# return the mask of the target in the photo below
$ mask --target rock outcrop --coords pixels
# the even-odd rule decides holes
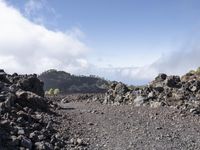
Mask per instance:
[[[107,92],[105,96],[104,103],[113,104],[132,104],[136,106],[148,105],[152,107],[167,106],[172,106],[183,109],[184,110],[189,110],[193,112],[194,113],[200,113],[200,75],[193,73],[189,73],[181,77],[177,76],[168,76],[165,74],[160,74],[156,77],[154,81],[143,87],[135,87],[134,89],[130,89],[125,85],[122,83],[113,83],[110,88]]]

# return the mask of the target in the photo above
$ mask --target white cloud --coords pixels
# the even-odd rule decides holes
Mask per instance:
[[[24,12],[25,16],[29,18],[32,21],[38,24],[47,24],[51,25],[56,24],[56,19],[60,17],[56,12],[53,7],[50,6],[47,0],[27,0],[27,1],[24,6]],[[51,20],[47,20],[48,16],[51,16]]]
[[[197,69],[200,65],[200,48],[198,42],[194,44],[190,45],[190,44],[186,47],[181,49],[174,52],[169,53],[160,57],[158,60],[151,64],[146,66],[134,68],[108,68],[103,70],[103,74],[107,76],[109,78],[122,81],[126,83],[133,84],[143,84],[147,83],[151,81],[160,73],[165,73],[169,75],[183,75],[193,69]]]
[[[25,11],[26,15],[31,15],[31,14],[36,12],[37,11],[42,9],[43,7],[44,9],[44,4],[43,6],[44,0],[28,0],[25,5]]]
[[[66,32],[56,31],[49,30],[44,26],[29,20],[20,13],[17,9],[7,5],[4,1],[0,0],[0,67],[11,73],[15,72],[24,73],[40,73],[48,69],[54,68],[60,70],[64,70],[71,73],[82,74],[92,74],[107,78],[108,79],[122,81],[126,83],[137,84],[143,84],[152,80],[158,73],[163,72],[169,74],[183,74],[189,70],[197,68],[200,64],[200,50],[198,43],[188,46],[186,50],[180,50],[167,55],[163,55],[160,59],[149,65],[142,67],[135,67],[115,68],[111,67],[105,68],[98,68],[95,64],[91,65],[86,59],[86,55],[89,49],[85,43],[80,40],[80,38],[84,37],[84,33],[80,29],[76,28]],[[29,0],[26,7],[27,14],[32,14],[44,6],[40,4],[41,0]]]
[[[65,70],[70,72],[70,68],[83,68],[81,69],[87,68],[87,60],[84,59],[85,54],[86,55],[89,48],[80,40],[78,36],[73,36],[76,34],[80,34],[81,32],[77,32],[73,33],[73,30],[68,32],[64,33],[60,31],[55,31],[49,30],[43,26],[38,24],[34,23],[26,18],[16,9],[11,6],[8,6],[4,1],[0,0],[0,48],[0,67],[3,68],[9,72],[32,73],[33,72],[39,73],[47,69],[54,68],[61,69],[65,68]]]

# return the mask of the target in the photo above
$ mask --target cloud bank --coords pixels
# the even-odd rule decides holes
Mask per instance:
[[[78,30],[72,31],[67,31],[66,33],[59,31],[55,31],[49,30],[43,26],[35,23],[29,20],[25,17],[16,9],[11,6],[8,6],[5,1],[0,0],[0,37],[0,67],[6,69],[6,71],[11,72],[30,73],[34,72],[39,73],[47,69],[54,68],[65,70],[70,72],[74,72],[78,70],[84,69],[88,67],[88,61],[84,58],[89,49],[86,44],[81,41],[78,36],[75,36]]]
[[[155,78],[159,73],[165,73],[169,75],[183,75],[191,70],[196,70],[199,66],[200,68],[200,48],[197,43],[192,46],[186,47],[188,48],[183,48],[172,53],[169,53],[160,57],[158,60],[151,64],[147,66],[135,68],[116,68],[110,69],[108,68],[102,71],[107,72],[103,74],[107,74],[110,78],[110,76],[114,77],[114,79],[123,81],[130,84],[135,84],[139,85],[148,83],[149,82]]]
[[[195,44],[191,45],[170,54],[164,55],[152,64],[142,67],[128,67],[120,68],[116,67],[100,68],[93,64],[92,65],[87,61],[86,56],[89,50],[88,46],[79,39],[85,35],[77,28],[64,32],[49,30],[44,26],[26,18],[28,14],[30,16],[45,6],[37,1],[30,0],[26,5],[26,12],[25,16],[19,12],[16,8],[9,6],[5,1],[1,0],[0,1],[0,67],[11,73],[15,72],[24,73],[40,73],[46,70],[54,68],[59,70],[63,70],[71,73],[88,75],[91,74],[97,75],[112,80],[122,81],[129,84],[144,84],[152,80],[157,74],[161,72],[169,74],[183,74],[189,70],[197,68],[200,64],[200,50],[198,42]]]

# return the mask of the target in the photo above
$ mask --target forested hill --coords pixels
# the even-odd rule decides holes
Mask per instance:
[[[109,82],[105,80],[105,79],[90,75],[91,76],[80,76],[72,75],[69,73],[63,71],[59,71],[52,69],[47,71],[46,71],[39,75],[39,79],[43,81],[44,83],[44,88],[45,90],[49,90],[51,88],[58,88],[63,93],[95,93],[104,92],[106,91],[109,84]]]

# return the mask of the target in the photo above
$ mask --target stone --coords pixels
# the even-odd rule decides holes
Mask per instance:
[[[6,107],[5,108],[5,103],[1,102],[0,105],[0,113],[3,113],[5,111]]]
[[[58,139],[61,137],[60,133],[56,133],[58,134],[55,134],[55,138]]]
[[[36,141],[38,138],[38,134],[37,136],[36,132],[32,132],[31,134],[30,132],[29,138],[34,141]]]
[[[6,95],[1,94],[0,97],[0,102],[4,102],[6,99]]]
[[[43,97],[39,96],[34,93],[28,91],[18,90],[16,93],[17,98],[16,101],[19,104],[23,107],[27,107],[31,108],[35,110],[39,109],[43,110],[47,110],[47,106],[48,106],[46,102]]]
[[[190,109],[190,112],[194,114],[200,114],[200,110],[197,109],[197,108],[194,108]]]
[[[128,87],[124,84],[120,82],[121,83],[118,83],[115,87],[115,93],[121,95],[122,95],[129,91]]]
[[[45,146],[44,142],[37,142],[34,144],[35,148],[35,149],[40,150],[46,150],[45,147]]]
[[[142,106],[144,103],[146,99],[145,97],[141,96],[137,96],[134,100],[134,105],[137,106]]]
[[[38,138],[40,141],[44,140],[44,135],[39,135]]]
[[[14,102],[16,98],[14,94],[9,93],[9,94],[6,98],[5,102],[3,103],[5,103],[5,107],[8,109],[12,108],[10,107],[14,105]]]
[[[45,148],[48,150],[53,150],[53,145],[48,142],[45,142]]]
[[[13,93],[14,93],[19,90],[19,86],[18,88],[16,84],[13,84],[9,87],[9,91]]]
[[[77,142],[73,137],[71,140],[70,138],[70,143],[76,145],[76,141]]]
[[[31,150],[32,149],[32,145],[33,145],[30,139],[26,138],[27,137],[22,137],[21,142],[21,146],[22,146]]]
[[[181,81],[179,76],[168,76],[165,81],[165,84],[169,87],[175,88],[179,88],[182,86],[179,84]]]
[[[17,86],[21,88],[21,89],[25,91],[29,91],[34,93],[42,97],[44,97],[44,91],[43,89],[44,83],[37,78],[37,75],[33,74],[35,75],[24,76],[22,77],[17,81],[16,82]]]
[[[77,140],[77,144],[80,145],[84,144],[83,143],[83,140],[79,138]]]
[[[25,133],[24,129],[20,128],[19,130],[18,128],[18,135],[24,135]]]
[[[150,107],[155,108],[162,106],[162,103],[160,102],[150,102]]]
[[[19,146],[20,142],[20,141],[16,136],[12,135],[10,138],[12,141],[12,145],[15,146]]]
[[[149,93],[147,97],[149,99],[155,98],[155,93],[153,91]]]
[[[160,93],[164,91],[164,88],[161,86],[157,86],[153,88]]]
[[[159,74],[155,79],[155,80],[160,82],[165,80],[167,77],[167,75],[163,73]]]
[[[120,95],[116,95],[115,100],[114,98],[114,103],[122,103],[124,99],[124,97]]]
[[[52,130],[53,129],[52,124],[53,124],[52,121],[49,121],[46,127],[47,130]]]

